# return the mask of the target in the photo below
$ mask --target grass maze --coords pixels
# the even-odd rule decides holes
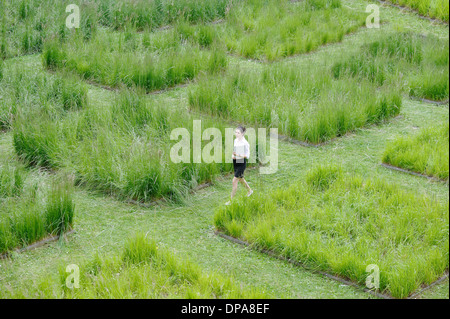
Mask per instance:
[[[185,112],[184,116],[180,117],[180,110],[166,108],[160,103],[155,103],[143,94],[135,91],[125,90],[118,92],[108,92],[107,103],[97,103],[89,102],[87,96],[87,87],[82,81],[73,86],[73,80],[64,80],[57,74],[54,79],[44,74],[28,76],[27,69],[17,72],[12,72],[5,90],[5,101],[21,104],[21,98],[13,93],[20,89],[29,91],[27,98],[28,108],[23,103],[21,108],[2,108],[5,127],[12,126],[13,144],[16,153],[27,165],[51,169],[61,170],[73,175],[78,185],[83,185],[92,190],[115,196],[122,199],[131,199],[144,202],[162,198],[179,201],[193,188],[202,183],[211,182],[218,176],[232,170],[232,164],[226,163],[224,154],[220,154],[221,163],[194,163],[192,150],[189,156],[191,162],[178,164],[171,161],[170,152],[176,141],[170,140],[171,130],[184,126],[192,133],[194,117]],[[221,131],[222,147],[213,151],[221,151],[225,146],[225,125],[211,119],[204,119],[201,124],[203,129],[214,127]],[[210,142],[204,139],[201,143],[202,148]],[[195,143],[190,135],[190,146]],[[13,125],[9,122],[11,118],[15,118]]]
[[[448,182],[448,109],[425,101],[443,104],[448,100],[448,28],[393,8],[383,13],[382,31],[365,29],[367,1],[329,0],[281,1],[265,0],[230,1],[226,0],[82,1],[77,3],[83,13],[80,30],[65,29],[66,2],[25,0],[2,2],[0,26],[0,251],[13,257],[0,262],[0,298],[366,298],[370,296],[272,258],[261,258],[261,250],[365,287],[368,264],[376,264],[380,270],[380,292],[395,298],[448,298],[448,281],[426,295],[420,291],[448,275],[448,185],[387,171],[380,162]],[[232,163],[225,163],[224,132],[234,122],[249,127],[278,128],[279,133],[308,148],[280,141],[278,173],[264,176],[255,170],[245,172],[255,193],[249,198],[240,193],[230,206],[224,206],[232,189],[229,180],[220,179],[233,171]],[[170,157],[172,148],[179,140],[170,137],[175,128],[193,132],[195,120],[202,120],[202,130],[215,127],[222,134],[221,163],[194,163],[191,151],[189,163],[174,163]],[[77,233],[68,240],[22,254],[9,253],[54,235],[65,234],[75,228]],[[75,262],[80,265],[82,289],[76,290],[65,288],[66,266]],[[402,5],[429,9],[427,14],[445,20],[445,6],[437,8],[437,1],[403,1]],[[214,230],[248,243],[255,251],[242,250],[212,235]],[[255,140],[252,153],[259,164],[260,140]],[[195,264],[177,256],[180,251],[196,260]],[[200,147],[204,150],[210,141],[202,137]],[[192,133],[188,138],[191,147],[197,142]],[[203,182],[211,186],[194,192]]]

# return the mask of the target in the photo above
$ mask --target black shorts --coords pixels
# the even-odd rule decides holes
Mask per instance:
[[[246,165],[247,159],[244,159],[244,161],[240,160],[233,159],[234,172],[234,176],[237,178],[243,178],[244,176],[244,172],[246,168]]]

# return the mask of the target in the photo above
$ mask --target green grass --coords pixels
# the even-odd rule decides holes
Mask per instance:
[[[119,255],[127,237],[133,236],[138,230],[147,233],[164,247],[168,247],[195,260],[206,271],[217,271],[226,276],[230,275],[243,284],[256,286],[260,290],[266,290],[276,297],[299,298],[370,298],[371,296],[360,291],[273,258],[245,248],[214,236],[211,231],[214,210],[228,200],[231,189],[231,177],[219,180],[215,185],[189,196],[184,205],[165,205],[147,208],[124,204],[112,198],[92,194],[82,189],[77,189],[74,198],[77,208],[76,233],[70,236],[68,241],[55,243],[25,254],[16,254],[11,262],[2,261],[0,269],[0,286],[4,292],[10,287],[23,289],[41,281],[44,276],[57,276],[59,264],[83,264],[92,260],[99,251],[106,256]],[[245,178],[256,192],[269,192],[287,186],[294,179],[305,179],[307,169],[312,161],[324,164],[331,162],[339,164],[368,178],[377,177],[392,183],[400,183],[405,190],[438,197],[442,203],[448,202],[448,187],[438,183],[429,183],[424,179],[383,169],[378,165],[388,137],[413,130],[412,126],[422,126],[437,116],[449,118],[447,109],[431,105],[425,109],[421,103],[406,101],[402,111],[403,119],[397,119],[383,126],[359,130],[355,133],[319,148],[305,148],[285,142],[280,143],[280,166],[277,174],[262,176],[251,170]],[[441,288],[428,291],[425,298],[448,298],[448,282]],[[0,141],[1,151],[12,146],[11,134],[7,133]],[[165,102],[187,94],[181,89],[168,95],[159,97]],[[49,180],[52,176],[43,176],[41,180]],[[245,192],[241,187],[238,192],[244,196]],[[94,94],[101,94],[98,89],[91,97],[94,101]]]
[[[448,1],[444,0],[389,0],[389,2],[400,5],[409,7],[410,8],[416,10],[419,14],[433,18],[437,18],[443,21],[449,22],[449,5]]]
[[[390,142],[387,146],[382,158],[382,162],[429,176],[433,176],[448,182],[449,176],[449,122],[425,128],[413,136],[405,137],[400,137]]]
[[[329,188],[334,181],[340,177],[342,177],[343,172],[341,168],[332,166],[330,167],[324,166],[320,166],[313,170],[309,171],[306,177],[306,183],[314,189],[316,190],[323,191]]]
[[[84,40],[88,41],[95,37],[99,27],[106,27],[112,30],[154,31],[160,28],[176,24],[181,20],[185,20],[188,24],[203,24],[220,20],[226,20],[227,27],[217,32],[216,37],[221,38],[225,35],[224,42],[229,49],[245,56],[272,60],[284,56],[310,51],[322,44],[341,40],[344,35],[363,25],[365,19],[363,13],[355,13],[341,5],[341,0],[309,0],[304,3],[293,4],[287,1],[263,1],[195,0],[172,1],[164,0],[150,1],[115,1],[97,0],[89,2],[81,1],[76,3],[80,8],[80,29],[70,31],[65,25],[68,14],[64,10],[71,1],[53,1],[21,0],[19,1],[4,1],[1,9],[0,58],[9,58],[20,55],[41,52],[46,41],[56,37],[65,42],[72,33],[78,33]],[[326,27],[322,24],[323,20],[327,21]]]
[[[12,166],[4,166],[0,172],[0,196],[3,198],[7,197],[20,196],[23,189],[23,179],[24,181],[23,171]]]
[[[75,210],[75,206],[72,200],[71,195],[72,191],[69,183],[65,183],[61,184],[53,184],[51,191],[48,197],[48,200],[46,208],[46,228],[48,233],[61,235],[72,227],[73,223],[73,219]]]
[[[87,86],[80,82],[78,78],[67,74],[52,76],[42,72],[30,72],[30,70],[35,70],[35,65],[27,66],[22,65],[14,67],[9,63],[4,65],[3,76],[0,80],[0,130],[7,130],[11,128],[16,118],[22,116],[29,114],[41,113],[53,118],[63,118],[67,112],[83,108],[87,103]]]
[[[75,73],[88,80],[115,88],[123,86],[142,88],[148,92],[169,88],[193,80],[199,73],[204,72],[214,74],[224,70],[227,66],[227,60],[224,52],[219,49],[208,51],[203,50],[197,45],[181,42],[173,28],[163,32],[141,35],[133,33],[113,33],[106,31],[98,32],[89,43],[84,43],[80,37],[71,38],[63,45],[56,41],[46,43],[43,53],[44,66],[51,70],[59,69],[68,70]]]
[[[3,1],[0,10],[0,59],[8,59],[17,56],[37,53],[42,52],[43,45],[46,41],[55,37],[59,37],[64,38],[66,35],[76,31],[66,29],[66,19],[69,14],[66,11],[66,6],[74,2],[68,1],[51,0],[47,1],[33,0],[28,0],[10,1]],[[77,32],[82,35],[83,38],[87,40],[96,32],[97,24],[97,14],[94,9],[94,3],[90,3],[83,1],[75,2],[80,8],[80,28]]]
[[[438,101],[448,100],[449,92],[449,76],[448,72],[449,62],[448,54],[449,48],[448,38],[443,40],[431,35],[425,37],[411,32],[403,33],[396,32],[391,34],[386,34],[378,40],[363,45],[358,54],[344,58],[334,64],[332,68],[333,75],[338,78],[350,76],[360,79],[367,79],[380,86],[386,85],[402,87],[410,96]]]
[[[71,1],[57,1],[21,0],[19,1],[3,1],[0,13],[0,58],[9,58],[21,55],[41,52],[46,41],[56,37],[64,41],[73,33],[79,34],[86,42],[94,37],[99,27],[106,27],[113,30],[153,31],[159,28],[176,24],[182,19],[191,24],[202,24],[223,19],[226,23],[226,27],[217,27],[216,38],[223,38],[223,42],[229,50],[247,57],[272,61],[285,56],[312,51],[322,44],[341,41],[343,36],[354,31],[364,24],[366,16],[363,10],[356,12],[343,5],[340,0],[311,0],[292,3],[286,0],[280,1],[257,1],[197,0],[170,1],[166,0],[150,1],[113,1],[101,0],[76,2],[82,12],[79,30],[69,30],[65,25],[68,14],[64,11]],[[411,6],[422,14],[448,21],[448,3],[444,0],[401,0],[399,4]],[[396,3],[400,1],[390,1]]]
[[[122,256],[122,249],[127,239],[142,231],[156,240],[159,247],[169,247],[178,254],[189,255],[206,273],[217,272],[236,278],[236,283],[283,298],[371,298],[372,296],[274,258],[229,242],[212,234],[213,212],[228,200],[231,189],[231,177],[215,180],[214,185],[186,197],[181,204],[168,203],[148,208],[126,204],[108,196],[108,192],[95,192],[85,187],[76,187],[73,196],[77,211],[76,220],[76,232],[68,238],[25,253],[12,253],[11,259],[0,261],[0,290],[5,297],[21,293],[23,297],[62,297],[59,272],[65,272],[65,265],[77,263],[86,275],[84,264],[95,263],[96,256],[100,251],[105,257]],[[385,169],[378,164],[389,140],[399,135],[407,135],[418,127],[429,127],[437,118],[448,119],[448,109],[410,100],[405,96],[399,116],[389,121],[380,121],[381,125],[361,127],[318,148],[306,148],[280,141],[279,171],[271,175],[259,175],[255,169],[246,173],[246,178],[256,193],[270,194],[279,188],[284,189],[295,180],[310,180],[314,192],[326,192],[339,185],[340,171],[307,174],[311,163],[326,165],[333,163],[362,176],[364,180],[378,178],[389,184],[399,185],[403,191],[438,200],[441,206],[448,205],[448,187],[440,183],[431,183],[425,179]],[[88,86],[89,105],[63,110],[62,104],[57,111],[36,112],[36,119],[29,113],[11,118],[8,123],[25,125],[24,119],[28,118],[32,126],[43,116],[46,124],[57,127],[59,141],[54,163],[73,173],[75,167],[70,160],[79,150],[72,145],[83,145],[87,160],[84,166],[90,169],[89,159],[99,159],[90,177],[103,179],[91,185],[108,185],[110,176],[122,177],[118,172],[123,172],[131,153],[141,148],[129,146],[150,141],[155,149],[163,149],[159,144],[161,131],[154,127],[166,127],[165,113],[157,111],[161,116],[149,116],[145,106],[132,97],[122,97],[130,103],[115,103],[115,94],[97,87]],[[361,44],[376,40],[384,33],[408,30],[421,34],[430,33],[448,40],[448,28],[419,18],[413,14],[386,6],[381,17],[388,23],[382,24],[382,30],[359,29],[353,34],[343,37],[342,42],[320,47],[312,54],[295,56],[285,61],[293,69],[302,69],[309,65],[329,67],[348,53],[358,54]],[[184,110],[188,108],[189,87],[169,91],[147,98],[153,115],[153,103],[184,117]],[[215,24],[184,29],[187,23],[175,27],[176,32],[194,30],[193,41],[203,49],[216,46],[212,30],[216,28]],[[153,37],[148,31],[133,37],[134,29],[126,27],[123,31],[124,48],[132,52],[141,45],[154,49]],[[5,74],[23,64],[31,65],[30,75],[40,69],[41,54],[5,61]],[[0,134],[0,159],[14,157],[13,131]],[[26,168],[32,179],[50,186],[55,177],[52,171]],[[230,65],[255,72],[264,68],[262,64],[230,56]],[[448,298],[448,281],[418,296],[420,298]],[[367,1],[342,0],[342,6],[364,12]],[[113,288],[112,276],[105,275],[104,287]],[[295,113],[291,112],[289,126],[295,133]],[[10,99],[9,94],[0,94],[0,104]],[[127,275],[121,288],[131,282],[138,287]],[[411,256],[420,258],[420,252],[412,251]],[[414,286],[410,281],[405,281],[403,287]],[[100,152],[113,151],[103,158]],[[0,37],[0,50],[6,37]],[[53,103],[42,103],[47,110]],[[29,109],[40,109],[38,102]],[[113,289],[118,296],[125,296],[117,289]],[[245,192],[241,186],[238,192],[243,196]],[[145,266],[137,272],[150,271]],[[373,85],[362,80],[364,87]],[[111,188],[122,183],[110,183]],[[145,160],[147,156],[133,156]],[[124,261],[120,258],[119,264],[123,267]],[[377,94],[385,94],[382,88]],[[25,96],[33,96],[26,90]],[[143,175],[137,170],[136,177]],[[11,104],[5,103],[8,111]],[[326,90],[317,92],[323,95]]]
[[[380,269],[380,290],[397,298],[406,298],[423,284],[430,284],[441,276],[448,268],[448,225],[448,201],[445,205],[430,197],[411,192],[405,192],[397,185],[393,185],[377,179],[364,179],[355,174],[347,175],[339,174],[339,168],[323,166],[308,172],[306,181],[293,181],[290,187],[277,189],[269,194],[263,193],[253,196],[249,199],[236,201],[228,208],[219,208],[215,216],[214,226],[232,236],[249,242],[255,247],[272,250],[280,255],[338,275],[364,285],[367,276],[366,267],[371,264],[376,264]]]
[[[0,253],[8,252],[16,248],[24,247],[45,237],[51,235],[61,235],[73,226],[73,218],[75,213],[75,209],[72,198],[72,191],[67,181],[54,182],[51,189],[36,182],[28,182],[29,178],[27,172],[17,163],[5,161],[0,161]]]
[[[145,30],[149,31],[175,23],[180,19],[184,19],[190,23],[204,23],[224,18],[227,12],[232,7],[229,0],[194,0],[172,1],[166,0],[146,1],[142,0],[136,1],[114,1],[104,0],[86,1],[50,0],[46,1],[34,0],[21,0],[15,1],[5,0],[0,8],[0,59],[7,59],[17,56],[42,52],[44,43],[49,40],[57,38],[64,42],[74,33],[78,34],[84,41],[89,41],[94,37],[99,27],[107,27],[112,30],[133,29],[139,31]],[[66,11],[66,5],[75,4],[79,6],[80,12],[80,29],[71,29],[66,28],[66,20],[69,15]]]
[[[0,294],[1,298],[38,298],[97,299],[101,298],[116,299],[146,299],[150,298],[165,299],[252,299],[271,298],[270,294],[261,291],[257,291],[251,287],[242,287],[232,278],[223,276],[213,272],[205,272],[196,264],[185,258],[181,258],[158,244],[155,240],[149,240],[142,233],[134,236],[126,243],[121,255],[114,258],[97,256],[89,262],[81,266],[79,288],[70,289],[66,285],[67,274],[65,268],[62,264],[59,269],[59,278],[52,277],[44,278],[39,283],[26,288],[20,287],[16,289],[1,289]]]
[[[279,133],[303,141],[316,144],[321,143],[346,134],[358,128],[372,124],[378,124],[399,114],[402,104],[401,95],[397,89],[388,87],[379,90],[368,80],[356,80],[352,78],[334,79],[329,69],[320,65],[296,67],[290,64],[263,66],[262,70],[249,70],[245,68],[235,68],[223,77],[205,77],[189,91],[189,104],[191,109],[228,119],[238,120],[251,125],[258,125],[278,128]]]
[[[124,27],[131,27],[137,30],[153,30],[167,25],[176,24],[178,20],[183,19],[191,23],[205,23],[224,18],[232,5],[232,1],[226,0],[185,0],[171,1],[167,0],[145,1],[141,0],[137,1],[115,1],[97,0],[98,6],[98,15],[100,24],[116,30],[123,29]]]
[[[274,61],[289,56],[315,51],[319,47],[326,44],[342,41],[344,36],[355,31],[365,23],[365,15],[361,12],[350,9],[342,5],[340,0],[309,0],[296,3],[286,0],[279,1],[266,0],[262,1],[246,1],[234,6],[227,16],[224,23],[213,26],[184,25],[179,31],[185,38],[205,46],[215,43],[224,47],[230,52],[246,58],[256,59],[262,61]]]
[[[11,78],[12,83],[34,83],[29,100],[37,99],[44,95],[49,108],[43,109],[33,103],[27,108],[17,107],[13,128],[13,143],[16,154],[26,165],[66,171],[74,175],[76,184],[84,186],[93,191],[97,191],[123,199],[131,199],[139,201],[150,201],[162,198],[169,200],[182,201],[189,191],[200,184],[213,181],[218,176],[232,171],[232,163],[225,163],[225,129],[229,126],[211,119],[203,119],[176,109],[169,109],[160,103],[155,103],[140,91],[124,90],[109,93],[103,101],[90,102],[85,95],[77,92],[86,92],[86,87],[82,84],[60,87],[61,81],[56,80],[48,87],[39,87],[47,81],[35,82],[33,76],[27,77],[25,71]],[[221,133],[222,146],[215,149],[215,154],[220,151],[219,158],[222,163],[194,163],[192,148],[188,149],[190,163],[175,164],[171,159],[171,148],[180,140],[170,140],[171,132],[177,128],[186,128],[190,135],[190,145],[194,144],[193,121],[198,119],[202,120],[202,130],[212,127],[217,128]],[[251,166],[259,161],[257,151],[258,144],[256,140],[254,161]],[[201,140],[202,150],[210,141]],[[43,74],[40,78],[47,79]],[[19,77],[25,80],[19,82]]]

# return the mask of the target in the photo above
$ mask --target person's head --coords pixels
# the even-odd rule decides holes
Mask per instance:
[[[235,137],[239,139],[244,137],[246,130],[246,128],[242,126],[238,126],[235,131]]]

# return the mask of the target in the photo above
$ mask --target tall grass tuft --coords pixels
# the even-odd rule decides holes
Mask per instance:
[[[75,208],[71,195],[72,191],[71,186],[67,181],[53,184],[51,191],[48,197],[45,215],[46,223],[46,229],[48,233],[53,234],[61,235],[67,231],[72,227]]]
[[[308,171],[306,178],[306,183],[314,189],[321,191],[323,191],[329,188],[333,182],[342,177],[343,171],[342,173],[342,168],[335,166],[319,166],[312,170]]]
[[[0,82],[2,81],[4,73],[3,74],[4,70],[4,64],[3,60],[0,60]]]
[[[78,110],[87,105],[87,93],[88,91],[87,86],[80,82],[78,78],[68,76],[64,78],[56,78],[51,89],[49,93],[49,97],[53,98],[56,102],[60,104],[64,110]]]
[[[9,165],[5,165],[0,168],[0,198],[11,197],[16,196],[20,196],[23,190],[24,184],[24,173],[19,169],[15,167]]]
[[[147,263],[152,261],[152,258],[156,257],[158,253],[158,248],[156,242],[152,240],[147,239],[144,234],[140,233],[134,237],[129,239],[125,245],[123,250],[123,254],[122,259],[126,262],[133,264]]]
[[[73,219],[75,208],[71,198],[72,190],[68,182],[54,182],[52,189],[48,189],[42,184],[34,183],[30,181],[29,174],[16,163],[6,163],[0,163],[0,253],[2,254],[31,244],[44,238],[49,235],[61,235],[69,229],[73,227]]]
[[[448,182],[449,176],[449,124],[447,122],[433,127],[428,127],[423,129],[417,134],[407,137],[400,137],[388,144],[382,158],[383,163],[389,164],[426,175],[433,176]]]
[[[13,144],[15,151],[21,160],[30,166],[40,166],[50,168],[57,166],[54,155],[57,149],[58,143],[58,130],[56,125],[50,122],[48,117],[42,116],[37,118],[32,122],[28,121],[27,117],[17,120],[13,129]]]
[[[43,61],[43,65],[47,68],[51,70],[54,70],[61,66],[62,61],[64,61],[66,57],[63,51],[59,50],[61,45],[58,41],[52,40],[54,41],[49,41],[45,43],[43,52],[42,57]]]

